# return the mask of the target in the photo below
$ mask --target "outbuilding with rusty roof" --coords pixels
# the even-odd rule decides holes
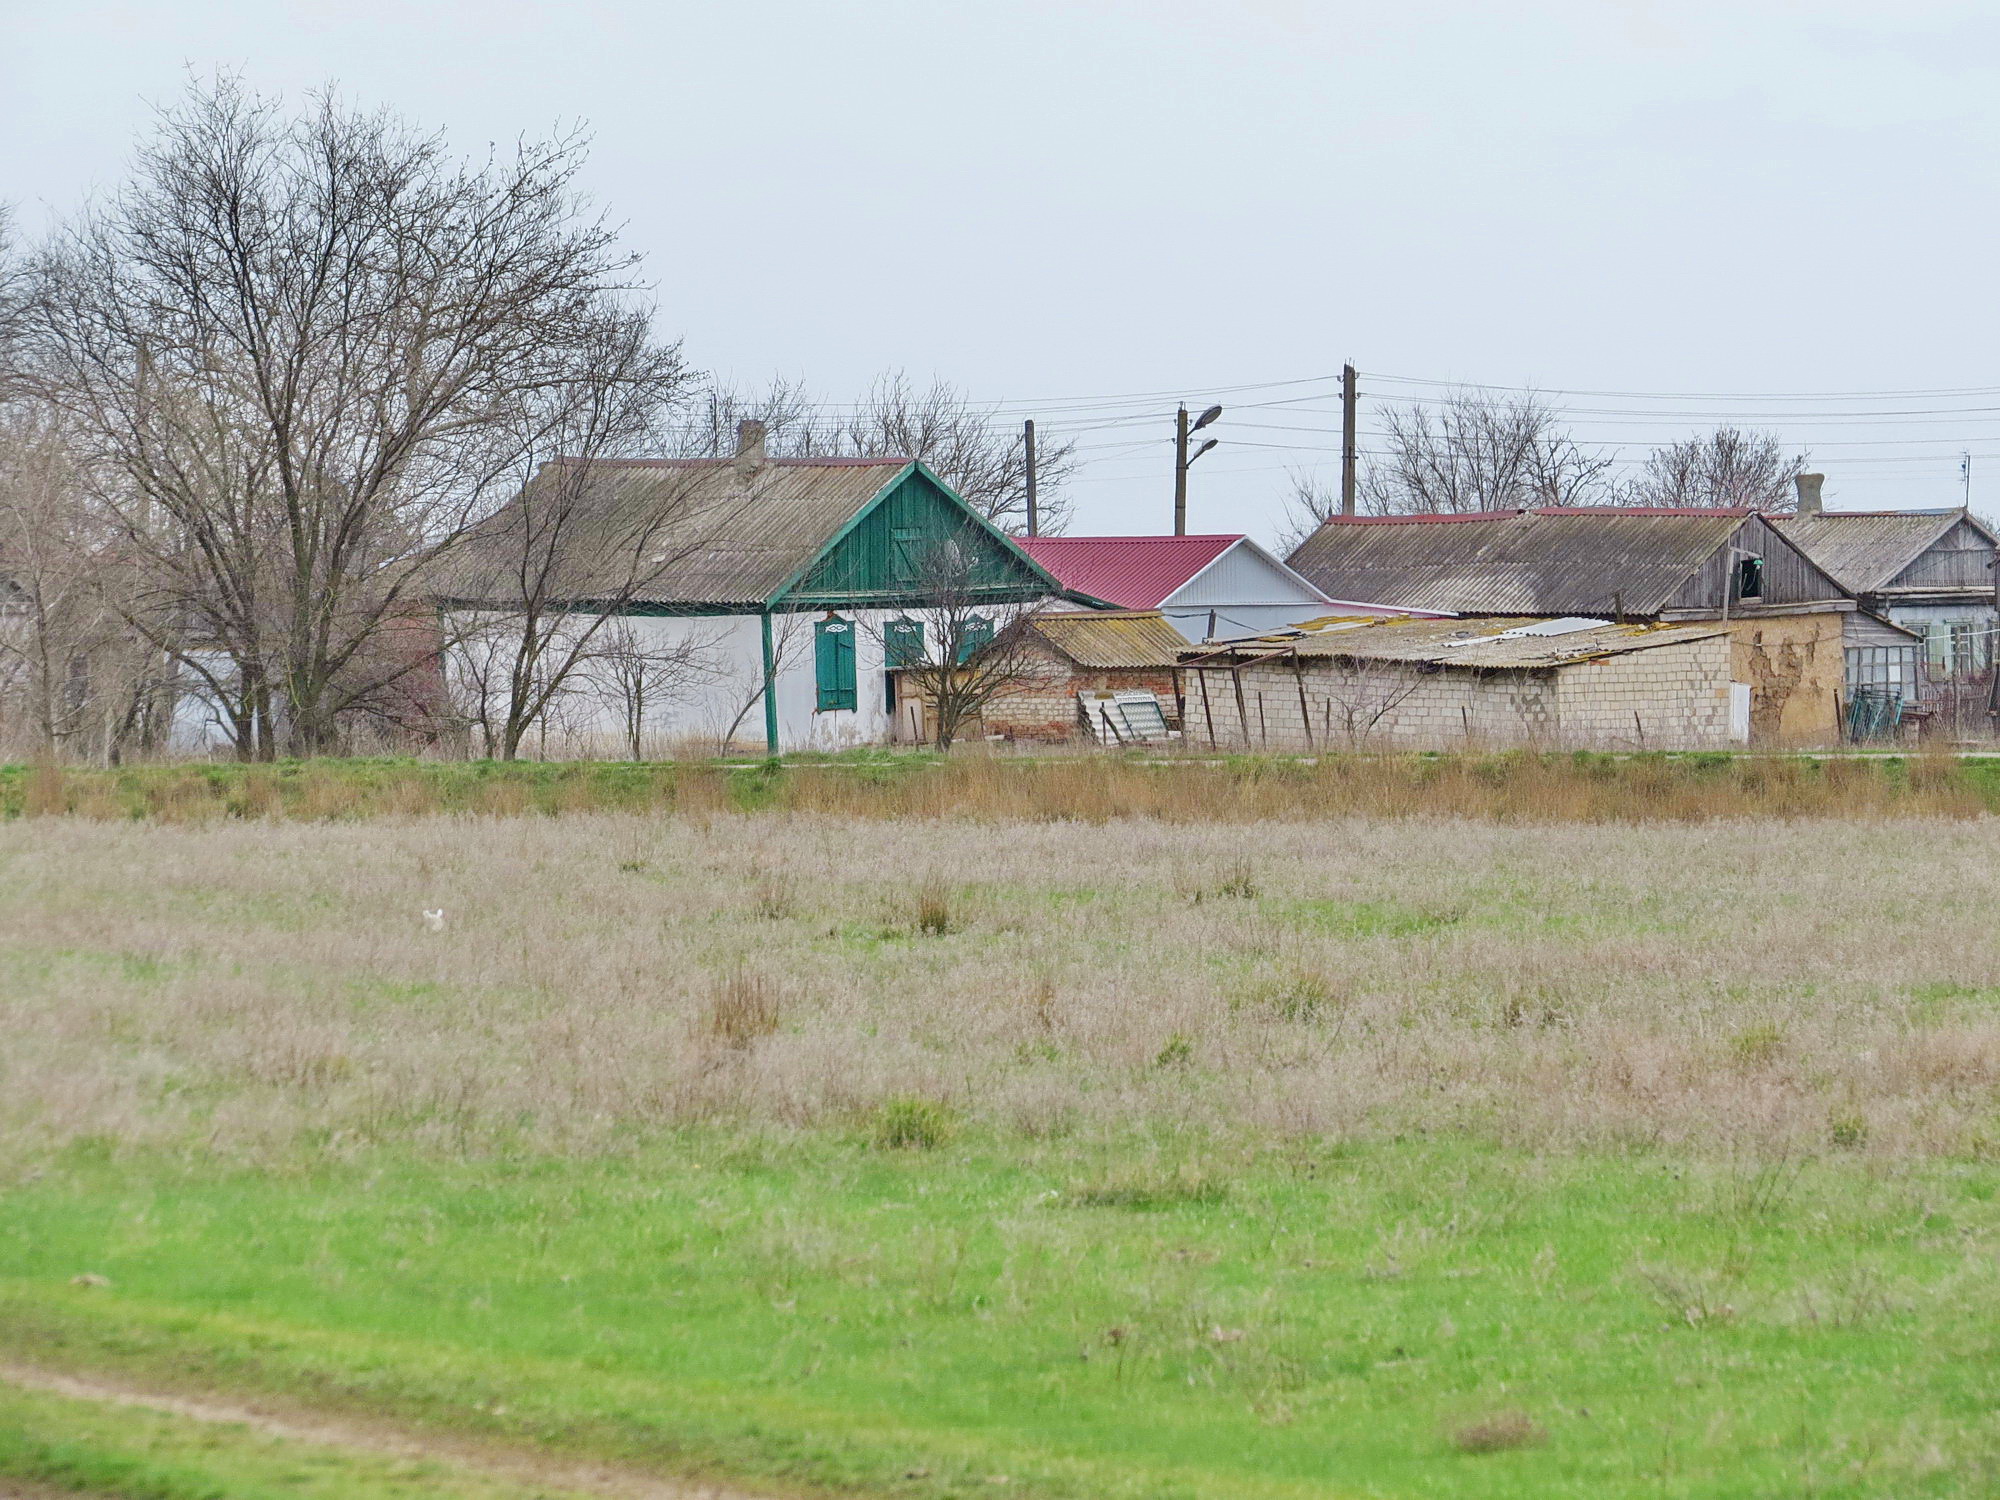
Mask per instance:
[[[1333,620],[1316,629],[1193,649],[1182,654],[1187,740],[1216,747],[1305,752],[1378,748],[1426,749],[1527,747],[1628,749],[1719,749],[1743,742],[1750,732],[1748,690],[1732,681],[1730,632],[1719,624],[1621,624],[1592,617],[1425,620],[1406,618]]]

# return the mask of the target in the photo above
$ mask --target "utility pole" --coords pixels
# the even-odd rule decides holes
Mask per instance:
[[[1963,486],[1963,504],[1969,511],[1970,499],[1970,486],[1972,467],[1972,458],[1969,450],[1961,453],[1961,470]]]
[[[1340,491],[1340,512],[1344,517],[1357,514],[1357,427],[1358,405],[1357,372],[1350,362],[1342,368],[1342,449]]]
[[[1222,406],[1212,405],[1190,424],[1188,411],[1184,403],[1177,409],[1175,447],[1174,536],[1186,536],[1187,481],[1188,469],[1192,463],[1217,445],[1218,439],[1211,438],[1190,454],[1189,435],[1207,426],[1222,416]]]
[[[1024,421],[1026,533],[1029,537],[1038,536],[1037,456],[1036,451],[1035,424],[1031,418]]]
[[[1174,519],[1173,534],[1180,537],[1186,534],[1189,416],[1187,407],[1183,404],[1178,407],[1176,420],[1175,449]]]

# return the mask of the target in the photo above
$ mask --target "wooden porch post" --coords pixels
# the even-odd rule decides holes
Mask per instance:
[[[771,612],[768,606],[760,613],[761,629],[761,653],[765,731],[768,757],[775,758],[779,755],[779,736],[778,715],[775,697],[775,658]]]

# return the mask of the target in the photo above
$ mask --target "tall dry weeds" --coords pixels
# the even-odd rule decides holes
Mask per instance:
[[[1784,1164],[1831,1150],[1879,1157],[2000,1153],[1992,1102],[2000,1088],[2000,820],[1734,820],[1685,825],[1509,824],[1461,819],[912,823],[834,816],[754,817],[715,809],[702,820],[631,815],[178,825],[39,818],[0,827],[0,1151],[20,1162],[76,1138],[264,1154],[310,1137],[338,1150],[386,1141],[453,1153],[518,1143],[597,1150],[691,1121],[844,1126],[895,1099],[925,1098],[971,1127],[1048,1134],[1196,1127],[1271,1139],[1451,1131],[1547,1150],[1688,1144],[1742,1158],[1750,1201],[1784,1183]],[[911,892],[949,891],[942,920],[926,929]],[[444,931],[423,931],[422,910],[450,911]]]
[[[2000,791],[1977,765],[1940,752],[1907,759],[1797,756],[1615,756],[1520,753],[1485,755],[1349,755],[1307,761],[1091,756],[1045,760],[971,753],[942,763],[920,760],[734,768],[712,765],[657,765],[314,762],[293,766],[152,766],[111,771],[49,767],[0,769],[0,814],[182,822],[233,819],[339,820],[379,815],[470,814],[499,817],[615,811],[668,813],[698,824],[743,812],[908,821],[1105,823],[1134,819],[1180,824],[1384,817],[1467,817],[1511,823],[1590,822],[1689,823],[1739,817],[1797,818],[1978,817],[2000,807]]]

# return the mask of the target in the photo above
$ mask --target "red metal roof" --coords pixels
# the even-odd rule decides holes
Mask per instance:
[[[1073,536],[1016,538],[1018,545],[1066,588],[1126,609],[1154,609],[1235,543],[1244,539],[1242,534],[1077,537]]]

